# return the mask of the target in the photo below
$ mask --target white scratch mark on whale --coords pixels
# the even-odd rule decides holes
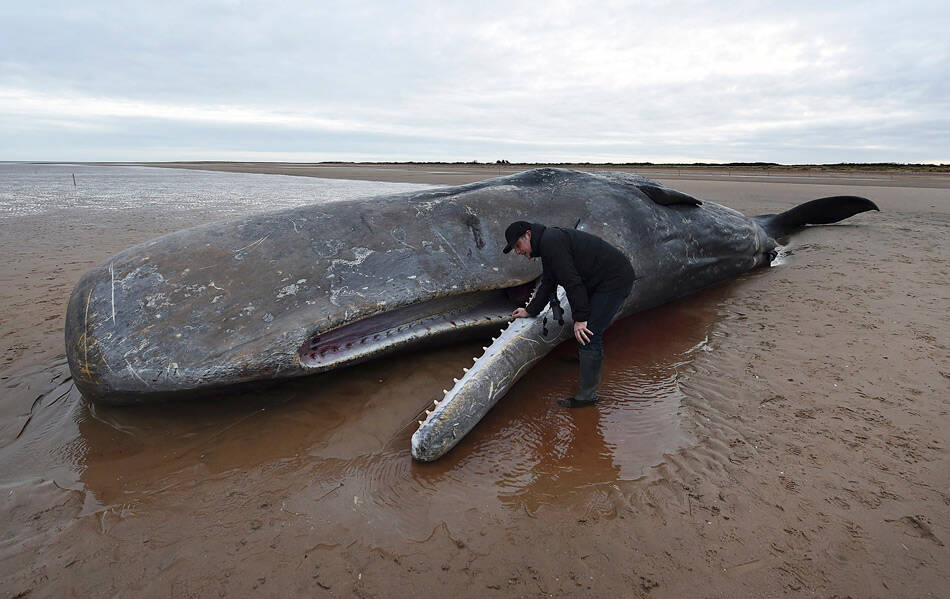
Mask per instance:
[[[276,298],[279,299],[286,297],[290,295],[296,295],[297,291],[298,291],[301,284],[305,283],[308,279],[300,279],[295,283],[290,284],[280,289],[277,294]]]
[[[330,291],[330,295],[329,302],[333,305],[339,307],[338,298],[341,293],[348,292],[349,288],[346,285],[335,288],[331,286]],[[346,320],[346,317],[343,319]]]
[[[456,257],[460,264],[463,263],[461,256],[457,253],[453,245],[440,233],[436,230],[436,235],[441,239],[442,239]]]
[[[348,266],[357,266],[363,263],[367,257],[374,253],[374,250],[363,247],[354,247],[352,250],[354,256],[354,260],[346,260],[341,258],[335,259],[331,261],[331,270],[341,264]]]
[[[112,319],[114,326],[116,323],[115,300],[115,283],[114,266],[114,262],[109,264],[109,268],[111,279],[111,293],[112,315]]]
[[[248,249],[252,247],[260,244],[268,238],[269,234],[246,246],[236,250],[234,250],[234,253],[238,253],[244,250]]]
[[[147,386],[152,386],[148,382],[143,379],[135,370],[132,366],[130,362],[126,359],[125,361],[129,370],[136,379],[137,379]]]

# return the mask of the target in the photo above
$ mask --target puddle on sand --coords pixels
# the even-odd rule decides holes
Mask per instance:
[[[690,443],[682,423],[682,394],[676,379],[705,348],[717,311],[731,284],[617,322],[607,333],[602,401],[597,407],[573,410],[557,407],[556,400],[573,392],[578,377],[575,344],[565,343],[535,367],[448,456],[432,464],[415,463],[408,449],[420,413],[482,346],[480,341],[388,358],[337,372],[288,382],[269,389],[152,406],[112,407],[87,405],[71,385],[62,362],[35,376],[53,379],[39,395],[17,439],[8,434],[0,451],[0,483],[11,495],[30,496],[54,479],[57,486],[84,493],[83,513],[126,505],[140,514],[186,503],[211,514],[245,508],[235,497],[279,495],[282,508],[317,525],[383,540],[388,534],[423,536],[440,523],[459,519],[459,505],[477,507],[484,513],[557,506],[594,506],[620,482],[641,478],[667,454]],[[369,521],[379,523],[368,532],[360,528]],[[36,385],[21,393],[34,394]]]

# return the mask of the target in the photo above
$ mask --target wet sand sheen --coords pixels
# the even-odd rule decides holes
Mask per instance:
[[[918,596],[945,587],[948,563],[941,548],[947,539],[946,451],[939,427],[946,422],[946,313],[947,292],[932,277],[948,271],[946,250],[934,251],[931,240],[948,226],[946,198],[933,189],[885,192],[860,190],[884,205],[880,220],[806,231],[791,241],[787,262],[620,322],[608,332],[603,403],[595,409],[564,411],[553,404],[577,382],[573,346],[564,344],[533,369],[455,450],[435,464],[416,464],[409,456],[409,440],[420,412],[484,343],[476,342],[407,354],[258,391],[135,409],[85,405],[69,382],[56,329],[61,321],[14,333],[37,344],[35,361],[13,360],[1,371],[4,397],[0,455],[0,509],[8,522],[0,554],[5,590],[49,596],[107,588],[150,595],[288,593],[396,596],[439,589],[463,597],[488,593],[629,596],[803,591],[873,595],[897,584]],[[30,220],[33,249],[49,257],[31,259],[54,279],[21,285],[25,318],[61,316],[50,301],[102,255],[161,232],[154,227],[121,227],[130,215],[116,215],[114,248],[82,249],[84,234],[68,224]],[[691,181],[675,186],[718,201],[738,197],[733,206],[753,214],[827,193],[818,187]],[[80,262],[63,272],[61,256],[72,252]],[[184,216],[160,224],[171,229],[189,224]],[[912,579],[905,576],[910,559],[920,566]]]

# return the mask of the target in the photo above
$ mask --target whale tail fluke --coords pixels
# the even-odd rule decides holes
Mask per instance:
[[[815,225],[835,223],[865,211],[880,210],[872,201],[865,198],[854,196],[832,196],[813,200],[802,204],[782,213],[757,216],[753,217],[766,231],[773,238],[783,237],[807,225]]]

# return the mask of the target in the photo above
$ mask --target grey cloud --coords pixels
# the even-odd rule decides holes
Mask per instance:
[[[249,153],[377,158],[469,160],[502,157],[519,160],[665,159],[671,156],[726,160],[818,161],[949,159],[950,69],[950,10],[939,3],[896,7],[891,3],[808,2],[765,7],[760,3],[557,3],[541,11],[532,3],[490,2],[476,5],[421,2],[386,4],[287,2],[266,7],[240,2],[149,4],[64,2],[43,7],[9,4],[0,10],[0,159],[130,159]],[[5,90],[67,99],[141,102],[143,114],[90,114],[64,107],[50,115],[3,96]],[[213,112],[223,106],[239,107],[249,116],[223,121],[192,116],[195,108]],[[322,125],[327,120],[349,124],[344,132]],[[147,113],[155,104],[182,108]],[[286,122],[268,115],[290,115]]]

